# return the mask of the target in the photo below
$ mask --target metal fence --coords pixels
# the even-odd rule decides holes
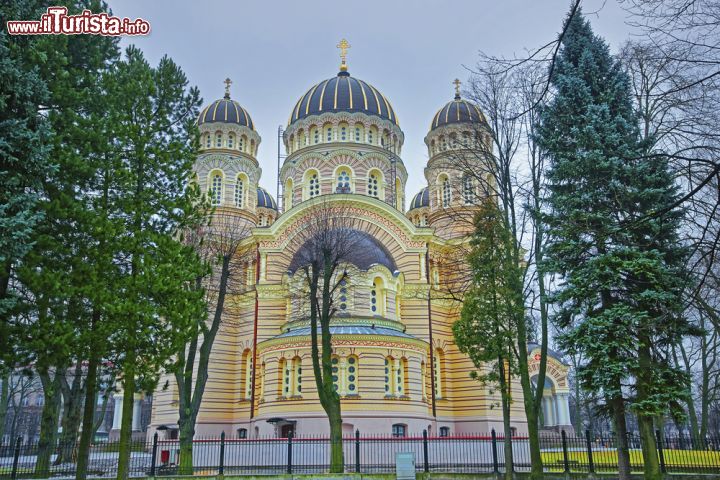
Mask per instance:
[[[426,432],[419,436],[397,437],[356,435],[342,439],[346,472],[373,473],[394,472],[396,454],[410,452],[415,455],[417,472],[444,472],[489,473],[505,471],[504,439],[493,431],[488,435],[429,437]],[[321,473],[329,471],[330,441],[326,438],[226,438],[223,434],[220,438],[196,439],[193,443],[193,468],[195,474],[251,475],[293,473]],[[544,467],[547,472],[590,473],[611,473],[617,471],[617,451],[614,437],[586,433],[578,436],[562,434],[544,434],[540,440]],[[716,437],[699,439],[681,435],[663,436],[657,433],[657,453],[662,471],[669,473],[720,473],[720,439]],[[77,445],[55,445],[49,467],[43,470],[37,464],[39,445],[18,439],[14,443],[0,446],[0,478],[23,478],[43,476],[73,477],[76,469]],[[159,440],[156,434],[152,441],[131,443],[130,473],[135,477],[176,475],[178,471],[180,448],[178,440]],[[90,449],[89,477],[116,477],[119,445],[114,442],[94,443]],[[513,437],[512,442],[513,469],[520,472],[530,470],[529,444],[526,437]],[[632,471],[642,472],[643,462],[640,440],[637,436],[629,436]]]

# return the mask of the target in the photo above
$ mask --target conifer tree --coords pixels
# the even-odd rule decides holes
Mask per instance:
[[[42,212],[39,206],[42,182],[45,175],[52,170],[47,144],[51,134],[47,119],[40,113],[41,105],[47,101],[49,94],[48,89],[34,61],[38,51],[36,38],[27,36],[10,38],[3,23],[0,27],[0,129],[0,222],[0,369],[7,368],[6,363],[16,351],[11,318],[18,308],[18,297],[12,285],[18,264],[31,249],[35,228],[42,218]],[[32,18],[40,12],[37,6],[27,2],[10,2],[0,5],[0,18],[6,19],[21,18]]]
[[[538,142],[550,159],[548,212],[549,242],[545,269],[560,276],[561,282],[553,297],[558,307],[557,324],[561,333],[559,341],[569,354],[581,353],[587,361],[578,371],[578,378],[584,388],[602,394],[613,419],[618,450],[620,478],[629,478],[630,470],[626,418],[628,407],[638,415],[644,455],[646,478],[659,478],[660,474],[653,430],[653,418],[667,410],[673,400],[683,396],[687,379],[669,363],[668,348],[692,331],[680,314],[685,252],[678,240],[677,231],[682,212],[671,209],[676,193],[665,161],[660,157],[647,155],[640,139],[636,116],[632,106],[629,79],[602,39],[594,35],[588,23],[579,12],[569,18],[560,53],[551,80],[555,95],[541,115]]]
[[[118,298],[112,317],[114,331],[109,340],[114,350],[124,390],[119,457],[118,478],[128,478],[132,421],[133,397],[137,390],[151,391],[162,369],[185,342],[196,320],[207,315],[202,290],[194,288],[196,279],[205,272],[205,267],[191,246],[184,242],[180,232],[191,229],[201,222],[199,189],[188,182],[197,151],[196,121],[200,100],[197,89],[188,87],[188,81],[181,69],[167,57],[162,58],[157,67],[151,67],[137,48],[129,46],[123,60],[115,63],[102,82],[109,102],[107,113],[108,130],[114,139],[111,201],[114,206],[110,215],[122,219],[123,229],[113,243],[114,263],[119,265],[120,273],[115,283]]]
[[[524,351],[519,353],[516,339],[517,321],[523,321],[524,309],[520,276],[519,259],[514,257],[512,234],[504,221],[504,215],[492,200],[486,200],[480,205],[474,221],[474,231],[471,242],[472,249],[468,259],[472,274],[471,285],[464,298],[460,319],[453,324],[453,334],[460,351],[467,354],[477,369],[472,376],[485,384],[496,386],[500,392],[504,431],[505,478],[513,478],[512,433],[510,423],[510,409],[512,401],[512,376],[517,374],[517,359],[524,360],[527,356]]]

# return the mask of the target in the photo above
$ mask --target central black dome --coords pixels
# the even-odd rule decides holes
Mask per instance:
[[[292,112],[288,124],[312,115],[318,115],[328,112],[359,112],[371,115],[376,115],[393,123],[399,125],[395,112],[386,97],[374,87],[363,81],[350,76],[348,72],[342,71],[336,76],[320,82],[309,89],[297,102]]]

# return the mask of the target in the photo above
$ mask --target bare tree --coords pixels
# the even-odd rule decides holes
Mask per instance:
[[[455,183],[456,197],[462,200],[462,206],[445,210],[455,224],[472,224],[478,205],[489,198],[497,204],[503,215],[503,220],[513,239],[510,253],[521,265],[517,285],[526,307],[521,317],[511,323],[516,326],[516,344],[514,352],[523,393],[523,404],[528,423],[533,469],[533,475],[537,477],[543,472],[539,444],[539,418],[542,402],[543,388],[535,388],[533,384],[544,385],[546,372],[548,341],[548,306],[546,291],[547,280],[538,266],[541,262],[545,239],[540,213],[544,194],[544,170],[543,159],[533,141],[538,102],[544,93],[546,72],[536,65],[528,64],[509,69],[504,63],[487,59],[479,63],[472,75],[466,97],[486,115],[485,122],[464,126],[472,130],[471,134],[449,142],[449,148],[439,154],[439,164],[445,171],[452,171],[459,180]],[[469,283],[471,272],[459,264],[467,262],[467,244],[459,244],[455,255],[443,255],[444,270],[452,281],[442,287],[451,298],[461,301]],[[536,340],[541,349],[540,370],[537,379],[530,377],[527,358],[528,343]]]
[[[256,248],[250,237],[254,224],[243,212],[224,210],[215,211],[208,225],[187,233],[186,240],[195,247],[196,251],[208,266],[207,274],[197,278],[194,291],[204,294],[207,311],[198,313],[197,323],[182,350],[178,351],[172,367],[178,392],[179,436],[181,452],[179,470],[181,474],[193,474],[192,448],[196,422],[208,378],[208,366],[215,339],[220,329],[229,323],[226,305],[228,298],[247,294],[251,287],[246,280],[248,267]]]
[[[342,438],[342,417],[340,397],[335,389],[332,368],[332,347],[331,324],[338,311],[341,284],[348,278],[348,268],[367,264],[373,247],[358,229],[357,221],[352,215],[349,205],[320,197],[306,217],[306,222],[303,227],[292,239],[288,247],[294,256],[290,266],[291,284],[291,296],[296,317],[308,322],[310,327],[312,369],[320,403],[328,417],[331,443],[330,473],[342,473],[344,469]]]

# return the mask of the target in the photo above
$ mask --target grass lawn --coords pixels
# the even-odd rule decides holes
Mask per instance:
[[[666,466],[672,471],[682,470],[695,471],[720,471],[720,451],[686,450],[662,449]],[[617,452],[613,450],[593,450],[593,460],[596,471],[617,471]],[[586,451],[568,451],[568,458],[571,471],[588,471],[588,456]],[[551,452],[542,452],[543,463],[549,471],[563,471],[563,451],[553,451]],[[630,454],[631,464],[634,470],[642,471],[643,463],[642,451],[638,449],[631,449]]]

